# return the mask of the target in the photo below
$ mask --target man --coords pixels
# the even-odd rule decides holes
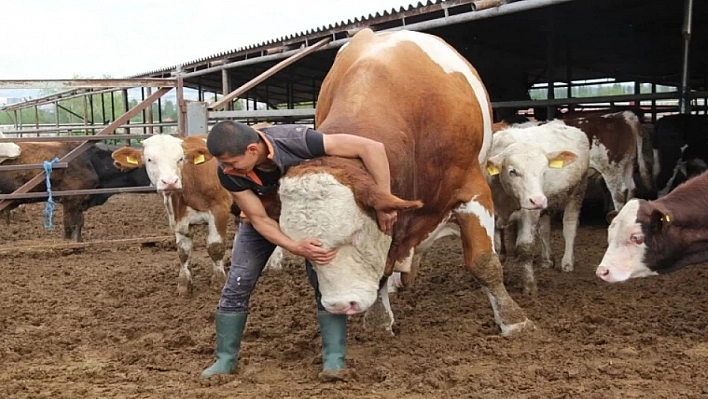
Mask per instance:
[[[235,202],[245,215],[234,240],[229,274],[215,314],[216,334],[216,363],[202,372],[202,377],[230,373],[236,368],[241,340],[246,322],[250,295],[271,253],[279,246],[296,255],[306,258],[306,267],[309,280],[315,291],[322,342],[323,379],[336,378],[337,370],[345,368],[346,325],[348,316],[327,313],[321,303],[316,274],[309,260],[325,265],[335,258],[336,250],[322,248],[319,241],[312,239],[294,241],[282,232],[277,222],[269,217],[261,199],[277,193],[279,178],[293,166],[312,158],[327,155],[361,159],[377,184],[390,193],[390,173],[388,161],[383,144],[366,138],[344,134],[326,135],[301,125],[275,125],[257,130],[247,125],[231,121],[221,121],[213,127],[207,137],[207,149],[220,163],[218,174],[222,185],[232,193]],[[380,229],[390,235],[397,217],[397,212],[381,212],[377,215]]]

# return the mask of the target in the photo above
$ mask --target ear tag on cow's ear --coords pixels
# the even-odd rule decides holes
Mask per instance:
[[[564,163],[562,159],[558,158],[557,159],[551,160],[549,164],[550,167],[553,168],[559,169],[562,168]]]
[[[200,154],[194,158],[193,163],[197,165],[205,162],[205,158],[203,154]]]
[[[668,214],[664,214],[661,219],[661,221],[666,223],[670,223],[671,219],[669,215]]]
[[[126,158],[126,162],[129,164],[134,165],[138,165],[139,162],[138,161],[135,157],[129,156]]]
[[[496,166],[492,165],[488,165],[490,166],[487,166],[487,170],[490,176],[498,175],[499,174],[499,170]]]

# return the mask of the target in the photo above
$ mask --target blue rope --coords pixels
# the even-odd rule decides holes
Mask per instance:
[[[45,229],[49,230],[53,230],[53,216],[55,205],[52,195],[51,185],[50,178],[52,170],[52,165],[59,162],[59,158],[54,158],[51,162],[47,161],[43,162],[44,171],[45,171],[46,184],[46,188],[48,195],[48,197],[44,212],[44,218],[43,225]]]

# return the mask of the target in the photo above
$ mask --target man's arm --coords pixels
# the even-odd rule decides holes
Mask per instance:
[[[391,182],[389,165],[385,147],[382,143],[366,138],[358,136],[346,134],[323,135],[324,150],[327,155],[338,156],[348,158],[360,158],[366,168],[372,175],[377,185],[390,194],[391,192]],[[393,230],[393,226],[397,218],[397,211],[390,212],[377,212],[380,229],[391,236]]]
[[[232,192],[233,197],[237,205],[247,217],[253,226],[264,238],[296,255],[302,256],[319,264],[325,264],[330,262],[336,254],[336,250],[332,249],[325,249],[321,247],[322,244],[318,240],[308,239],[300,241],[293,240],[282,232],[277,222],[269,217],[260,199],[251,190],[245,190],[238,192]]]

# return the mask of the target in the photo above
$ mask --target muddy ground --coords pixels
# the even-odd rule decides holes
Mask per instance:
[[[282,271],[265,273],[254,295],[238,375],[207,383],[199,380],[199,372],[211,363],[214,343],[213,314],[219,293],[209,288],[210,267],[201,229],[197,236],[194,272],[196,287],[192,298],[176,297],[177,255],[174,244],[134,245],[0,255],[0,398],[222,398],[231,397],[286,398],[429,398],[446,397],[495,398],[708,398],[708,294],[705,290],[708,270],[695,267],[669,275],[614,285],[602,284],[592,274],[603,253],[607,234],[603,223],[582,226],[576,244],[577,271],[565,274],[552,270],[536,270],[540,293],[533,299],[522,295],[518,284],[510,282],[507,288],[539,328],[536,333],[512,339],[500,338],[487,297],[462,266],[461,249],[457,239],[441,239],[427,258],[414,287],[391,298],[400,328],[399,337],[363,327],[361,317],[351,318],[348,342],[348,362],[358,373],[358,381],[330,384],[318,382],[320,344],[311,289],[306,281],[302,262],[293,258]],[[156,194],[122,194],[87,212],[84,238],[88,241],[170,234],[162,205]],[[34,204],[8,226],[0,220],[0,246],[26,247],[40,243],[60,242],[61,210],[55,215],[57,227],[52,233],[41,226],[43,204]],[[562,237],[557,229],[553,232],[556,262],[561,258]]]

